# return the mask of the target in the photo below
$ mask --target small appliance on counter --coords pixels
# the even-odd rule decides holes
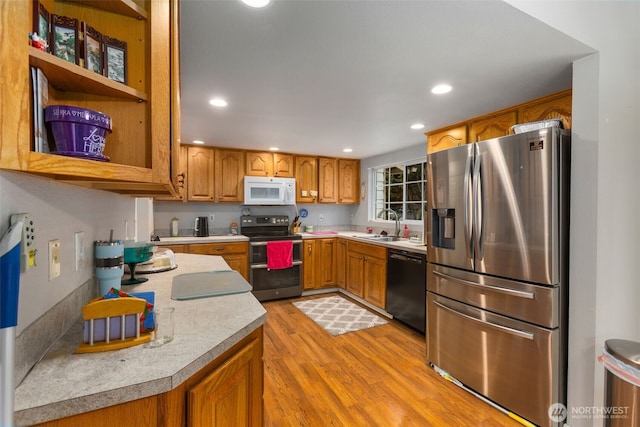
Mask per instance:
[[[195,218],[194,225],[194,237],[205,237],[209,236],[209,230],[208,217],[204,216],[200,216]]]

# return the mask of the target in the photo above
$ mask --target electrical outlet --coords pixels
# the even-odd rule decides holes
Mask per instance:
[[[75,251],[75,271],[78,271],[84,264],[86,253],[85,255],[85,250],[84,231],[74,233]]]
[[[319,222],[324,222],[324,214],[322,213],[320,213],[318,217],[319,217]]]
[[[61,254],[60,242],[59,238],[48,242],[49,246],[49,281],[53,280],[61,275],[60,252]]]
[[[210,213],[208,217],[210,223],[213,223],[215,220],[215,215],[214,213]]]
[[[10,219],[12,225],[20,221],[24,222],[23,223],[21,245],[20,264],[21,262],[21,271],[25,272],[36,265],[36,256],[35,227],[34,222],[29,213],[20,213],[18,214],[13,214]]]

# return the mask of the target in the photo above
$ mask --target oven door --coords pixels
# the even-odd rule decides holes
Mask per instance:
[[[295,240],[293,243],[293,266],[288,268],[280,269],[267,269],[267,249],[266,242],[250,242],[250,282],[253,288],[253,294],[259,301],[300,296],[302,292],[302,262],[301,258],[302,240]]]

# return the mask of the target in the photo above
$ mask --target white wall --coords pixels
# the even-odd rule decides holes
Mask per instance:
[[[510,0],[509,2],[523,11],[597,50],[598,54],[574,63],[573,112],[573,142],[571,240],[570,336],[568,400],[569,414],[574,407],[603,407],[604,370],[595,360],[607,339],[618,338],[640,341],[640,292],[639,233],[638,216],[640,196],[636,186],[640,179],[638,129],[640,118],[640,2],[595,1],[575,1],[543,2]],[[601,425],[602,419],[569,419],[568,423],[573,426]]]
[[[110,229],[114,229],[114,239],[125,239],[125,221],[128,222],[130,237],[133,238],[134,228],[134,198],[68,185],[51,180],[14,172],[0,171],[0,233],[4,234],[8,228],[11,214],[23,212],[29,212],[35,224],[37,266],[21,275],[18,316],[17,335],[57,303],[92,277],[94,273],[93,244],[94,240],[109,240]],[[48,281],[48,240],[61,239],[61,276],[52,281]],[[87,260],[79,270],[75,272],[74,245],[74,233],[84,231],[87,254]]]
[[[170,220],[174,217],[179,218],[180,235],[192,235],[194,221],[197,216],[207,216],[213,212],[215,219],[213,224],[209,224],[210,233],[228,233],[232,220],[239,224],[243,209],[249,209],[251,215],[288,215],[292,221],[296,214],[296,206],[247,206],[236,204],[197,202],[180,203],[174,202],[156,202],[154,204],[154,212],[155,234],[162,236],[169,235]],[[309,212],[307,218],[301,218],[302,226],[309,225],[319,228],[341,228],[349,226],[355,207],[351,205],[321,204],[297,204],[298,211],[304,208]],[[320,221],[321,213],[324,219]]]
[[[371,183],[368,180],[369,169],[400,162],[404,162],[412,160],[424,160],[426,156],[426,136],[424,142],[413,146],[398,150],[394,150],[393,146],[390,144],[388,153],[382,155],[366,158],[361,160],[360,178],[361,183],[365,183],[369,191]],[[368,194],[365,198],[360,200],[360,204],[355,207],[352,223],[355,227],[381,227],[389,231],[389,224],[381,221],[369,221],[368,212],[369,199]],[[422,226],[413,224],[409,226],[412,233],[417,232],[421,236],[423,231]]]

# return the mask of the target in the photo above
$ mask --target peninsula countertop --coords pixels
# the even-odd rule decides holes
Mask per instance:
[[[250,292],[182,301],[170,299],[173,277],[180,274],[197,272],[229,270],[222,257],[176,253],[176,260],[178,267],[171,271],[146,275],[150,280],[139,285],[123,286],[122,292],[155,291],[155,307],[175,307],[175,333],[173,341],[157,348],[147,348],[143,345],[107,352],[81,354],[74,353],[82,339],[82,322],[81,318],[49,351],[15,390],[15,420],[18,425],[28,425],[78,414],[170,391],[176,387],[266,322],[266,310]]]

